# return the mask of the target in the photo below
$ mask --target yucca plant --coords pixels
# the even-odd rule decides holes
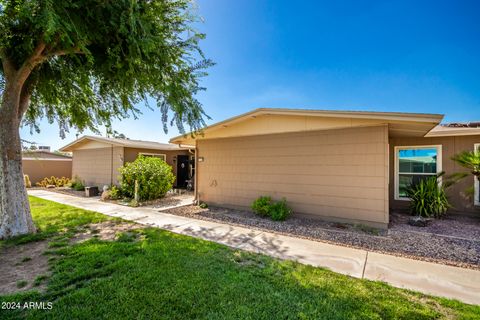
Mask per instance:
[[[432,217],[438,218],[444,216],[450,206],[446,194],[444,186],[438,184],[438,178],[444,174],[442,173],[438,175],[429,177],[409,186],[406,191],[407,197],[411,199],[410,206],[411,214],[429,218]]]

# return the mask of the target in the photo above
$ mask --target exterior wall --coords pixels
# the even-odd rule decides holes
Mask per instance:
[[[128,162],[132,162],[138,157],[139,153],[166,154],[166,161],[168,165],[172,166],[173,172],[176,177],[177,175],[177,167],[176,156],[181,155],[191,155],[188,150],[154,150],[150,149],[128,148],[124,148],[124,159],[125,163]]]
[[[23,173],[28,175],[33,186],[45,178],[53,176],[58,177],[64,177],[71,178],[72,174],[72,160],[64,158],[62,159],[53,159],[39,158],[37,159],[23,159],[22,162],[23,169]]]
[[[72,177],[75,178],[77,176],[87,185],[103,187],[103,185],[118,184],[118,168],[123,165],[124,149],[123,147],[119,147],[112,146],[110,147],[73,150],[73,156]]]
[[[394,200],[394,183],[395,179],[394,164],[395,159],[394,146],[408,146],[431,145],[442,145],[442,169],[447,176],[456,172],[465,172],[467,170],[458,165],[451,159],[453,155],[466,150],[474,150],[474,143],[480,143],[480,135],[472,136],[456,136],[428,138],[421,137],[417,138],[392,138],[389,140],[390,148],[390,183],[389,192],[391,209],[396,210],[403,210],[408,208],[409,202],[404,200]],[[473,199],[465,195],[465,189],[474,183],[473,175],[467,177],[447,190],[447,194],[450,202],[453,207],[450,211],[475,211]]]
[[[382,126],[262,135],[246,137],[197,140],[198,167],[197,190],[199,199],[209,204],[243,208],[248,209],[255,198],[262,195],[271,195],[275,200],[285,197],[296,214],[336,221],[359,222],[385,228],[388,224],[388,127]]]

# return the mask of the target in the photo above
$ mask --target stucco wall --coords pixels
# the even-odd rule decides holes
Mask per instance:
[[[270,195],[276,199],[285,197],[296,214],[322,218],[329,220],[359,222],[384,227],[388,224],[388,131],[386,126],[341,129],[253,136],[247,137],[198,140],[197,145],[197,156],[204,159],[198,163],[198,194],[200,199],[210,204],[245,208],[249,208],[253,200],[261,195]]]
[[[390,205],[393,210],[408,209],[409,201],[394,200],[394,183],[395,179],[394,163],[395,159],[394,146],[408,146],[431,145],[442,145],[442,168],[446,176],[456,172],[465,172],[466,170],[451,160],[452,156],[462,151],[469,150],[474,150],[474,143],[480,143],[480,136],[475,136],[440,137],[432,138],[391,138],[389,142],[390,146],[390,186],[389,191],[390,201]],[[447,193],[450,202],[453,206],[452,211],[475,211],[473,199],[466,196],[465,191],[466,188],[473,185],[474,181],[473,176],[469,176],[448,189]]]
[[[103,185],[118,184],[118,168],[123,165],[123,147],[114,147],[110,147],[86,149],[82,149],[73,151],[73,156],[72,177],[78,176],[86,185],[90,185],[102,187]]]
[[[33,186],[45,178],[53,176],[58,177],[65,177],[70,178],[72,173],[72,159],[47,159],[37,158],[39,159],[28,160],[24,159],[22,160],[23,172],[28,175]]]

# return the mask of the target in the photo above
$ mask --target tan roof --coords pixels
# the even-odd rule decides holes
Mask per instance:
[[[68,155],[52,152],[41,150],[26,150],[22,152],[22,159],[26,160],[29,159],[71,159],[72,157]]]
[[[476,135],[480,135],[480,127],[468,127],[452,126],[438,125],[435,127],[429,132],[424,136],[427,137],[434,137],[455,136]]]
[[[389,129],[392,132],[414,132],[418,136],[423,136],[435,126],[439,124],[443,118],[442,114],[413,113],[393,112],[352,111],[328,110],[291,109],[269,108],[260,108],[208,126],[202,130],[202,135],[197,136],[198,139],[212,137],[212,131],[216,132],[215,137],[222,136],[217,133],[247,120],[258,119],[265,116],[287,116],[301,118],[305,119],[305,124],[310,119],[329,121],[328,119],[355,119],[355,125],[362,123],[367,126],[369,123],[387,123],[392,124]],[[170,139],[170,143],[176,143],[191,144],[193,140],[191,132],[189,134],[178,136]],[[308,122],[303,130],[312,130],[313,128]],[[294,128],[288,129],[286,127],[284,132],[294,131]],[[266,133],[266,130],[258,130],[258,126],[256,131]],[[297,128],[301,128],[302,125],[300,120]],[[277,128],[278,132],[282,131],[282,128]],[[242,135],[238,131],[234,134]],[[343,120],[343,124],[349,121]],[[317,125],[315,128],[321,127]]]
[[[104,143],[116,146],[120,146],[132,148],[136,148],[158,150],[185,150],[189,148],[185,147],[180,147],[175,144],[166,143],[162,143],[151,141],[136,140],[128,139],[110,138],[98,136],[89,136],[87,135],[80,138],[61,148],[60,151],[66,152],[70,152],[76,149],[76,147],[88,141],[95,141]]]

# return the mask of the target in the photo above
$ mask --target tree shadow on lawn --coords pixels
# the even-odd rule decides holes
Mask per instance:
[[[458,311],[472,317],[480,312],[480,307],[469,306],[442,299],[433,299],[427,296],[393,288],[382,283],[355,279],[322,269],[229,248],[219,244],[155,229],[148,229],[137,231],[144,237],[137,241],[105,241],[94,239],[61,248],[54,253],[60,258],[52,264],[52,275],[45,293],[30,293],[0,297],[0,301],[28,301],[32,299],[53,302],[53,310],[31,310],[4,312],[4,319],[13,319],[20,316],[34,319],[59,318],[177,318],[240,319],[313,318],[317,319],[378,318],[431,319],[453,315]],[[230,233],[227,237],[234,241],[238,236]],[[210,236],[210,231],[200,230]]]

